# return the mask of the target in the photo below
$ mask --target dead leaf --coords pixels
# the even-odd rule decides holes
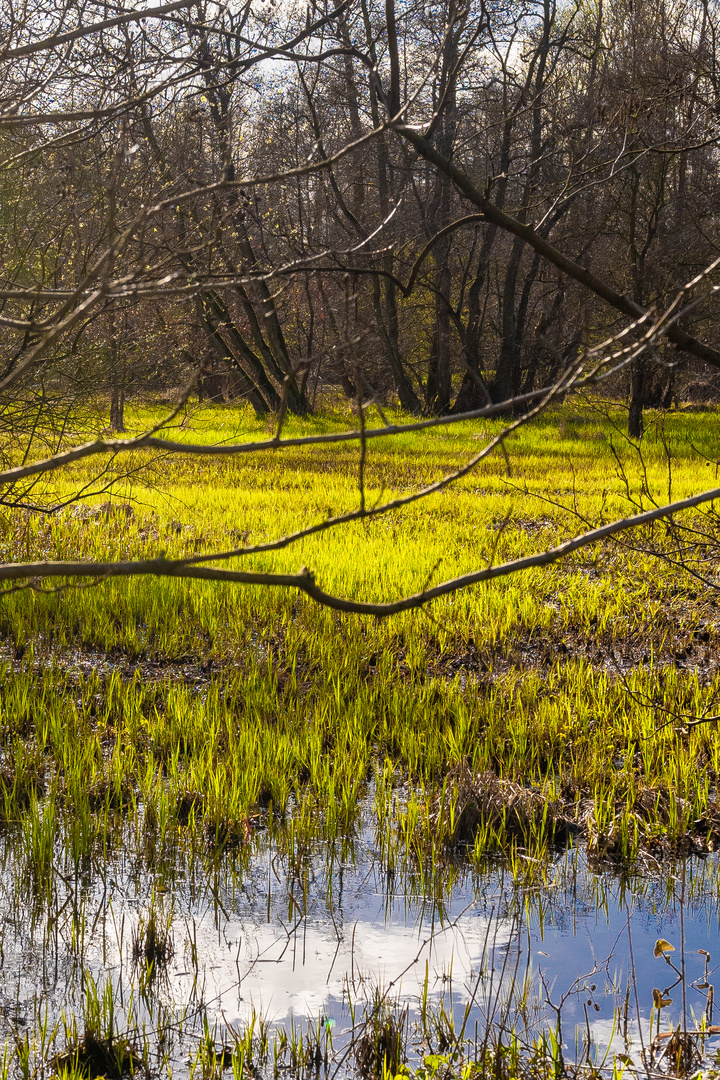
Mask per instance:
[[[661,956],[665,953],[675,951],[674,946],[665,939],[659,938],[656,942],[654,948],[654,955],[656,958]]]
[[[655,1007],[660,1009],[672,1004],[672,999],[663,997],[662,991],[654,987],[653,992],[653,999]]]

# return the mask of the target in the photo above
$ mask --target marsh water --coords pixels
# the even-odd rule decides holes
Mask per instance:
[[[187,1073],[199,1036],[219,1047],[233,1047],[240,1033],[253,1029],[268,1046],[310,1032],[322,1055],[323,1067],[340,1074],[351,1068],[350,1043],[379,1003],[406,1027],[409,1063],[456,1041],[478,1045],[492,1025],[521,1032],[529,1043],[560,1020],[563,1054],[610,1068],[617,1052],[633,1060],[658,1032],[680,1025],[684,1006],[688,1028],[713,1019],[707,1003],[720,953],[719,863],[714,856],[674,866],[646,865],[625,877],[590,865],[582,849],[567,850],[546,866],[495,867],[478,874],[458,866],[428,878],[412,868],[386,872],[370,830],[349,844],[318,845],[294,863],[268,839],[238,856],[221,859],[212,872],[195,860],[179,856],[174,865],[153,868],[127,844],[71,873],[57,850],[52,896],[43,898],[18,872],[8,840],[1,882],[0,1031],[11,1042],[26,1038],[44,1058],[84,1028],[90,999],[111,998],[115,1029],[140,1032],[157,1057],[154,1066]],[[142,949],[151,915],[159,943],[150,967]],[[715,1057],[720,1041],[711,1033],[701,1046],[706,1061]],[[667,1002],[658,1016],[653,989]],[[656,955],[658,938],[672,946]]]

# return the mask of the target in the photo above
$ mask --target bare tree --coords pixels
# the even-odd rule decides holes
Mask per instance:
[[[720,351],[691,332],[713,327],[718,259],[698,241],[681,278],[671,254],[693,211],[694,164],[705,160],[714,123],[714,69],[707,66],[708,27],[679,14],[669,38],[680,43],[657,63],[662,117],[627,100],[623,71],[645,73],[621,56],[601,71],[604,16],[555,8],[442,5],[424,14],[366,0],[300,12],[190,0],[134,11],[88,3],[46,12],[42,5],[7,23],[0,74],[0,164],[14,208],[2,223],[0,414],[11,431],[25,431],[25,457],[0,471],[1,503],[55,512],[61,504],[39,494],[42,480],[71,462],[147,449],[165,453],[228,455],[349,441],[359,444],[359,506],[263,544],[175,560],[9,564],[0,567],[7,588],[38,587],[42,580],[150,574],[293,587],[335,609],[383,616],[422,605],[465,586],[554,561],[597,540],[716,499],[717,489],[604,525],[523,560],[492,566],[386,604],[368,604],[327,594],[306,569],[296,574],[255,573],[211,564],[290,546],[303,537],[382,514],[442,490],[467,474],[549,404],[580,389],[630,379],[635,413],[646,403],[650,375],[672,348],[702,364],[720,367]],[[111,428],[121,431],[123,393],[139,357],[130,355],[132,340],[148,342],[156,333],[175,354],[173,373],[188,380],[181,404],[198,384],[214,398],[229,388],[261,414],[277,414],[276,436],[258,443],[210,446],[175,442],[161,434],[177,413],[135,439],[102,438],[71,445],[79,430],[62,418],[78,414],[98,387],[112,395]],[[363,462],[371,439],[494,414],[509,415],[505,429],[462,466],[433,484],[370,508],[365,498]],[[357,400],[359,428],[331,435],[282,438],[284,415],[310,409],[310,373],[325,362]],[[385,378],[407,410],[437,415],[368,430],[364,411],[368,400],[379,401],[372,375]],[[597,200],[613,207],[614,232],[628,242],[614,245],[602,215],[587,210]],[[559,80],[568,56],[577,55],[571,86]]]

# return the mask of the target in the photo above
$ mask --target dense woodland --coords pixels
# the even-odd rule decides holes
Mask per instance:
[[[193,383],[205,399],[245,398],[260,416],[282,407],[301,414],[317,409],[330,390],[356,401],[374,393],[414,414],[464,412],[553,382],[582,352],[648,308],[665,304],[718,256],[720,245],[718,5],[713,1],[578,0],[574,2],[355,0],[324,4],[181,2],[134,13],[107,3],[32,0],[21,8],[3,5],[4,60],[0,68],[0,403],[5,424],[31,441],[40,424],[59,438],[89,403],[110,402],[110,426],[122,431],[124,399]],[[629,406],[630,433],[641,434],[643,408],[669,406],[679,395],[709,398],[718,375],[717,319],[707,302],[687,309],[662,346],[635,360],[612,388]]]

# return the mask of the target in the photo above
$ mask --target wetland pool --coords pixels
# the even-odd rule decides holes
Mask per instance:
[[[349,845],[320,846],[290,873],[286,858],[268,841],[238,860],[224,859],[212,872],[180,859],[170,875],[140,867],[130,845],[75,877],[57,865],[51,903],[40,903],[8,859],[1,877],[0,1033],[9,1046],[25,1040],[39,1060],[47,1061],[80,1035],[95,1001],[95,1019],[111,1005],[113,1027],[145,1042],[148,1069],[156,1074],[181,1075],[196,1072],[198,1039],[229,1053],[250,1031],[261,1076],[277,1074],[287,1066],[288,1044],[315,1045],[314,1065],[339,1075],[353,1070],[353,1048],[374,1015],[391,1015],[404,1031],[404,1055],[412,1069],[430,1054],[462,1047],[470,1057],[492,1030],[513,1030],[528,1048],[562,1020],[562,1056],[611,1070],[618,1053],[636,1065],[653,1040],[682,1023],[683,998],[688,1028],[712,1024],[711,990],[720,954],[719,861],[713,856],[662,869],[658,865],[623,879],[592,868],[581,848],[567,851],[519,885],[506,868],[478,874],[458,870],[429,889],[417,875],[385,872],[369,835]],[[712,1030],[698,1047],[706,1064],[716,1060],[720,1039]],[[153,950],[146,948],[151,925]]]

